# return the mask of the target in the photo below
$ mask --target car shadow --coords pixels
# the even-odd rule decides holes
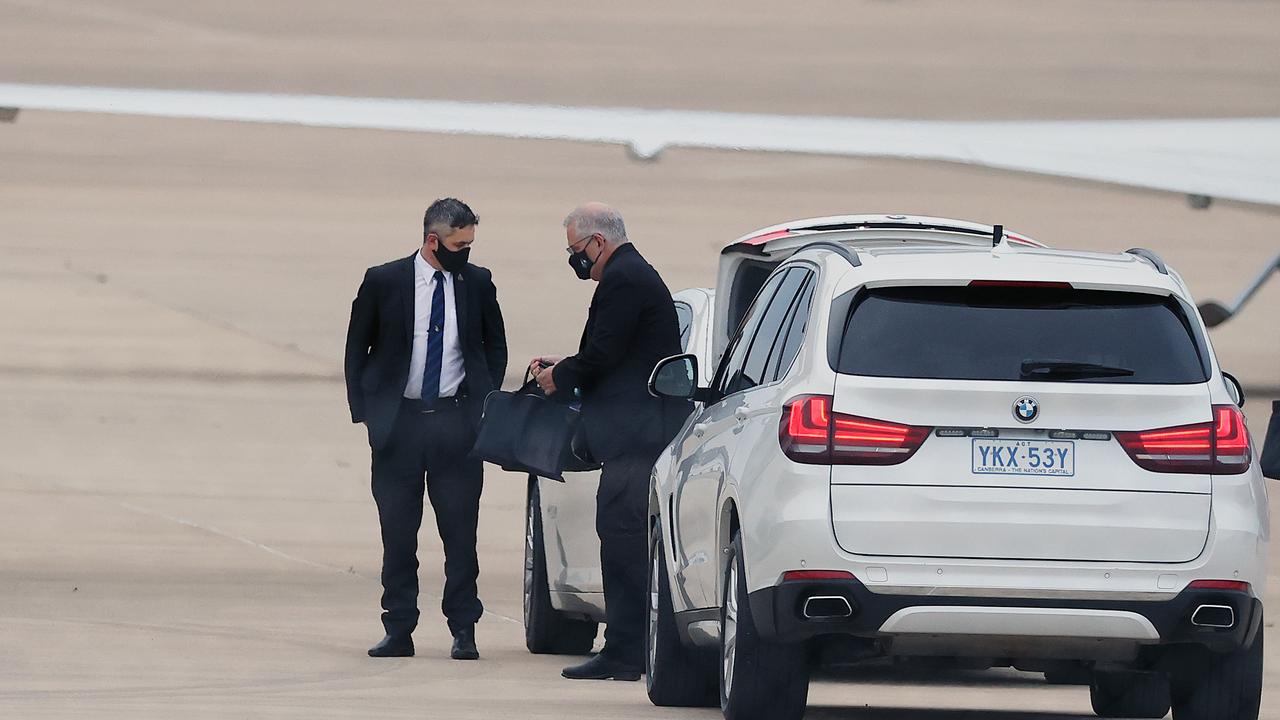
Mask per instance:
[[[915,684],[930,686],[955,687],[1025,688],[1047,686],[1043,674],[1017,671],[1007,669],[985,670],[968,670],[913,668],[880,664],[864,664],[845,669],[816,671],[813,676],[814,680],[842,683]]]
[[[824,706],[810,704],[804,715],[805,720],[989,720],[1081,720],[1095,716],[1070,713],[1042,712],[1028,712],[1012,710],[917,708],[903,707],[872,707]]]
[[[915,668],[872,663],[845,669],[818,671],[813,676],[813,680],[826,683],[847,684],[969,688],[983,689],[997,692],[1004,690],[1046,688],[1051,687],[1040,673],[1021,672],[1009,669],[971,670]],[[864,706],[828,705],[810,703],[805,715],[806,720],[984,720],[1071,720],[1095,717],[1091,715],[1071,712],[1024,711],[1004,709],[975,709],[885,706],[868,705]],[[1087,688],[1080,687],[1081,691],[1087,693]]]

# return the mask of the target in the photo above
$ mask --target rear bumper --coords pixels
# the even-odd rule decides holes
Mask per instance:
[[[797,642],[824,635],[844,635],[871,638],[905,635],[958,636],[971,635],[1021,637],[1071,637],[1128,640],[1144,645],[1199,645],[1221,653],[1250,645],[1262,619],[1262,602],[1247,592],[1188,589],[1171,598],[1153,600],[1095,597],[1089,599],[1012,597],[987,597],[886,594],[872,593],[857,579],[788,582],[758,590],[749,595],[753,619],[764,638],[779,642]],[[830,618],[805,617],[805,602],[814,597],[845,599],[851,612],[848,617]],[[1192,623],[1192,615],[1203,605],[1231,607],[1234,622],[1231,627],[1203,627]]]

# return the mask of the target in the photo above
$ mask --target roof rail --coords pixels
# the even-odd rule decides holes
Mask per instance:
[[[1162,274],[1169,275],[1168,270],[1163,260],[1154,252],[1145,248],[1131,248],[1125,253],[1137,256],[1146,260],[1158,271]]]
[[[804,245],[796,249],[796,253],[815,248],[827,249],[835,252],[847,261],[854,267],[860,267],[862,263],[857,253],[854,249],[838,243],[830,241],[815,241]]]

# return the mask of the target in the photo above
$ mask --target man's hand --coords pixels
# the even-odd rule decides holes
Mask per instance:
[[[563,360],[563,356],[540,356],[532,359],[529,366],[529,373],[536,376],[542,367],[548,367],[553,366]]]
[[[539,369],[534,373],[534,377],[540,387],[548,397],[556,392],[553,369],[554,365],[538,365]]]

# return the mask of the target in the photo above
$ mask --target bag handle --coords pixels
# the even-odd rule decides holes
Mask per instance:
[[[523,385],[516,391],[517,394],[521,394],[536,390],[537,394],[542,395],[541,389],[537,384],[536,379],[532,377],[531,369],[527,366],[526,368]]]

